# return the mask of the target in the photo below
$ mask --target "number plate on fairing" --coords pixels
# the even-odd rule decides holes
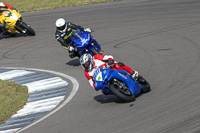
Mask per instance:
[[[94,73],[94,77],[96,81],[102,81],[103,80],[102,77],[102,73],[99,67]]]

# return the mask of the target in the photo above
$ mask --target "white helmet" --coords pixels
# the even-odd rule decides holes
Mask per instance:
[[[89,54],[85,53],[87,54],[83,54],[80,58],[79,61],[80,59],[80,64],[81,64],[83,68],[89,71],[91,71],[93,67],[94,62],[93,57]]]
[[[66,27],[67,29],[66,22],[63,18],[59,18],[59,20],[58,18],[55,24],[57,28],[57,29],[63,31]]]
[[[0,6],[6,6],[1,2],[0,2]]]

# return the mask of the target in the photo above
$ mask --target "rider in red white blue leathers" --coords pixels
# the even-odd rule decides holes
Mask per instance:
[[[126,71],[134,77],[134,78],[138,76],[138,72],[133,70],[133,69],[124,64],[123,63],[114,61],[114,60],[113,56],[109,55],[104,55],[98,54],[93,56],[93,57],[89,54],[85,54],[81,56],[80,61],[80,62],[82,66],[85,70],[84,72],[86,77],[88,80],[90,84],[94,89],[95,87],[95,85],[93,77],[95,71],[101,66],[105,67],[106,68],[111,68],[124,70]],[[104,94],[106,93],[104,92],[103,92]]]

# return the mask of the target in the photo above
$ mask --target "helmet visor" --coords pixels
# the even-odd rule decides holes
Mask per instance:
[[[90,65],[90,62],[88,61],[84,64],[84,68],[88,70]]]
[[[58,27],[58,30],[62,30],[61,31],[65,29],[66,24],[62,25],[64,26]]]

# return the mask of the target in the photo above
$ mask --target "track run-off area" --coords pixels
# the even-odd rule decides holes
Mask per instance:
[[[200,57],[200,0],[121,0],[123,1],[91,5],[57,9],[25,13],[22,14],[24,21],[30,24],[37,34],[33,37],[16,37],[6,38],[0,37],[0,67],[32,68],[53,71],[67,75],[77,80],[79,84],[78,90],[71,100],[53,114],[20,132],[25,133],[98,133],[106,132],[111,133],[120,133],[124,132],[129,133],[175,133],[182,132],[187,133],[200,132]],[[68,55],[68,51],[62,48],[54,37],[55,29],[55,20],[61,17],[73,23],[92,28],[95,31],[91,34],[100,43],[105,54],[113,55],[116,61],[122,62],[136,70],[151,84],[151,92],[137,97],[136,101],[129,103],[124,103],[114,96],[107,96],[91,88],[84,74],[83,68],[80,66],[78,58],[71,59]],[[65,79],[69,84],[69,88],[74,86],[70,80]]]

